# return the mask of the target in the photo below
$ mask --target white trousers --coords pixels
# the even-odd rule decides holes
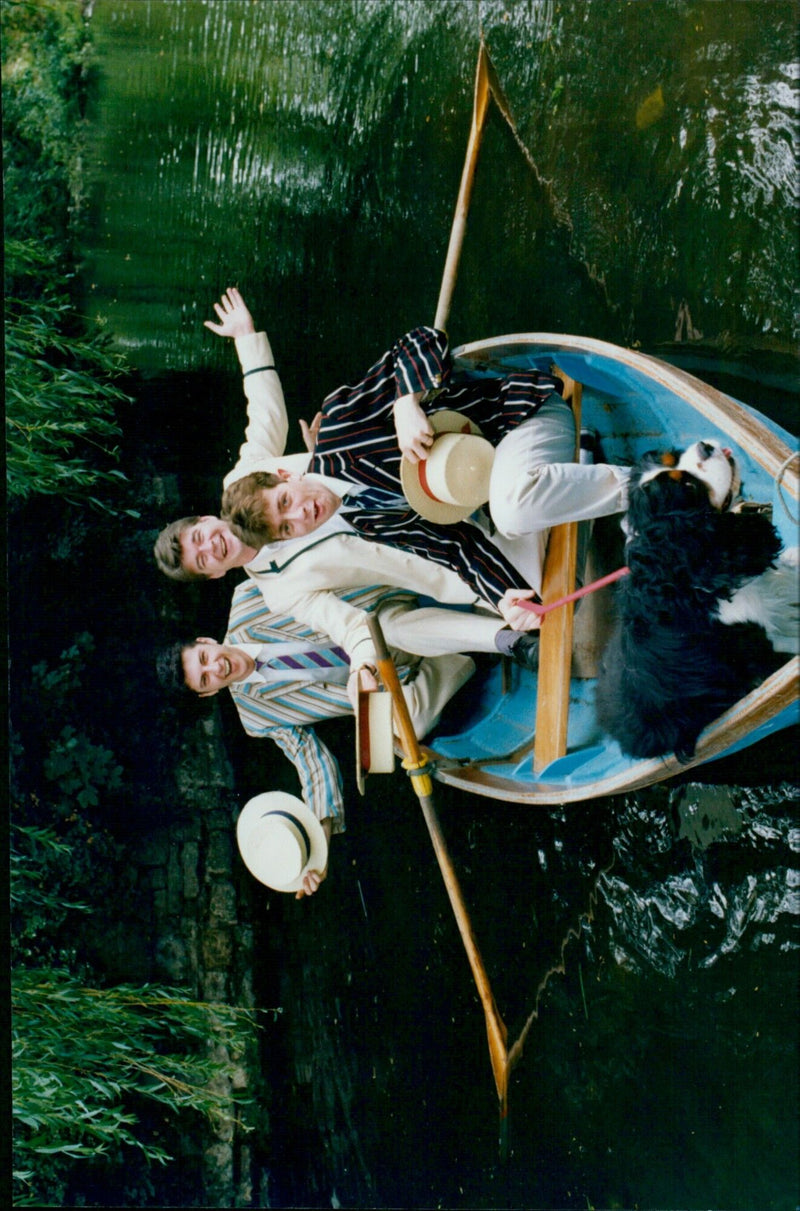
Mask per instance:
[[[415,735],[420,739],[436,726],[443,709],[456,692],[469,680],[475,669],[474,661],[463,652],[468,651],[497,652],[493,638],[504,624],[499,617],[449,609],[432,607],[412,608],[405,602],[391,602],[378,608],[378,617],[384,637],[397,666],[412,664],[411,678],[402,686]],[[423,657],[414,666],[414,657]]]
[[[458,690],[467,682],[474,672],[475,664],[468,656],[452,654],[426,658],[420,661],[412,680],[402,686],[416,738],[420,739],[435,727],[445,706]]]
[[[533,417],[506,435],[497,446],[490,482],[490,511],[497,530],[507,538],[517,540],[567,521],[581,521],[624,511],[627,503],[628,469],[604,464],[579,464],[574,462],[575,435],[574,416],[568,404],[551,395]]]
[[[419,656],[433,657],[466,652],[496,652],[495,635],[505,625],[500,615],[434,607],[409,608],[405,603],[390,603],[378,609],[378,616],[387,645],[404,652]]]

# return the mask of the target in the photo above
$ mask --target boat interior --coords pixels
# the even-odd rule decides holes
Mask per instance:
[[[446,711],[435,733],[425,741],[439,779],[498,798],[562,801],[644,785],[678,772],[674,757],[645,762],[628,759],[597,725],[594,709],[594,679],[614,622],[616,585],[611,583],[544,618],[539,673],[530,673],[504,658],[479,658],[476,675]],[[729,400],[688,375],[641,355],[588,340],[582,349],[579,338],[536,338],[506,337],[456,351],[456,367],[472,376],[507,374],[511,368],[547,368],[554,361],[576,380],[576,428],[590,428],[596,435],[595,461],[629,464],[649,450],[683,446],[712,436],[732,446],[741,462],[745,500],[769,512],[788,546],[798,542],[777,469],[794,444],[790,435],[745,406]],[[624,536],[618,515],[551,530],[542,596],[545,603],[617,570],[624,564]],[[796,688],[788,711],[760,714],[716,743],[716,756],[736,750],[797,716]],[[796,463],[791,472],[793,491],[797,491]],[[787,684],[797,677],[789,675],[790,660],[784,671]]]

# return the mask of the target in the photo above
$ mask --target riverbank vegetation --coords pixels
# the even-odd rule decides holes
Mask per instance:
[[[135,792],[107,738],[115,735],[112,722],[99,720],[94,682],[101,666],[112,681],[113,669],[102,653],[103,635],[74,629],[75,612],[62,590],[79,576],[77,556],[96,546],[108,554],[110,536],[93,521],[137,517],[136,498],[120,467],[122,420],[128,407],[124,360],[101,327],[75,312],[83,207],[82,124],[95,78],[89,29],[79,0],[3,0],[2,13],[6,443],[10,568],[15,599],[11,626],[15,657],[10,730],[12,970],[13,1198],[16,1205],[74,1205],[117,1197],[125,1206],[160,1202],[154,1171],[176,1150],[186,1112],[204,1115],[216,1125],[237,1122],[241,1097],[230,1080],[254,1034],[252,1015],[220,1004],[196,1003],[174,988],[109,984],[78,939],[92,931],[102,933],[113,911],[122,844],[109,824],[127,815]],[[121,632],[114,608],[104,610],[104,621],[122,648]],[[117,535],[118,561],[138,566]],[[92,629],[91,594],[83,599],[83,611]],[[119,597],[135,602],[121,577]],[[61,560],[64,584],[53,573],[53,561]],[[125,679],[117,675],[118,694],[124,698]]]
[[[99,867],[81,856],[70,831],[60,837],[55,828],[14,827],[11,843],[12,983],[13,1204],[66,1206],[119,1200],[123,1206],[157,1203],[155,1166],[167,1166],[178,1149],[184,1119],[175,1111],[205,1116],[216,1127],[243,1128],[238,1111],[248,1099],[231,1085],[230,1078],[250,1045],[254,1025],[251,1011],[190,1000],[177,989],[150,985],[100,985],[66,941],[78,914],[98,914],[86,901],[97,896],[81,879]],[[103,839],[95,852],[108,857],[109,838]]]
[[[79,263],[79,240],[82,209],[82,126],[86,102],[93,80],[90,39],[80,3],[71,0],[10,0],[2,6],[3,160],[5,247],[4,275],[6,390],[7,483],[11,502],[36,494],[53,495],[66,501],[115,511],[122,473],[118,468],[120,425],[115,409],[129,401],[119,382],[125,369],[122,357],[111,350],[108,337],[98,326],[76,315],[69,294]]]

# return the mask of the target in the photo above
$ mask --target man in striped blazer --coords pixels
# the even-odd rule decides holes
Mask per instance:
[[[524,464],[537,468],[510,486],[519,504],[510,509],[511,516],[530,511],[530,491],[540,480],[539,506],[527,520],[516,517],[518,533],[512,538],[489,534],[470,522],[448,527],[434,526],[404,511],[345,507],[366,488],[398,493],[400,452],[420,458],[426,439],[422,394],[445,383],[450,371],[446,336],[432,329],[418,329],[401,339],[355,388],[344,387],[326,400],[317,447],[307,475],[289,467],[284,452],[288,429],[285,403],[266,334],[258,331],[238,291],[231,288],[215,306],[219,323],[205,322],[212,331],[235,340],[243,372],[249,422],[238,462],[224,480],[225,488],[253,471],[274,473],[277,504],[286,499],[292,531],[258,550],[243,541],[222,518],[184,518],[164,530],[156,543],[156,558],[163,571],[177,579],[222,576],[229,568],[242,566],[259,583],[268,605],[301,618],[349,652],[353,668],[374,662],[375,654],[363,614],[329,590],[355,588],[378,581],[414,591],[440,602],[485,607],[502,616],[516,632],[539,625],[537,617],[514,604],[515,597],[539,591],[547,526],[567,518],[597,516],[623,508],[625,476],[617,468],[574,466],[569,471],[587,473],[565,489],[565,467],[544,475],[550,459],[571,457],[575,434],[571,411],[559,398],[553,377],[533,372],[456,387],[450,383],[433,405],[459,408],[478,422],[486,435],[498,441],[497,460],[514,433],[526,434]],[[470,650],[451,625],[435,636],[437,651]],[[506,651],[527,664],[530,647],[509,631],[500,637]],[[405,641],[405,650],[428,654]]]
[[[333,646],[329,638],[288,616],[268,610],[256,582],[248,579],[235,588],[226,636],[221,644],[204,636],[190,644],[178,645],[161,654],[158,671],[165,686],[182,687],[206,697],[228,688],[247,735],[272,739],[296,767],[304,800],[321,821],[329,838],[345,829],[341,775],[335,758],[317,736],[313,726],[330,718],[353,714],[347,691],[348,666],[344,651]],[[422,659],[392,648],[414,727],[420,738],[435,726],[446,703],[472,675],[475,667],[470,657],[454,654]],[[344,597],[355,608],[378,615],[387,641],[391,644],[397,618],[415,610],[417,600],[410,594],[380,586],[348,592]],[[492,651],[498,620],[487,618],[474,620],[472,641]],[[315,892],[326,872],[310,872],[298,897]],[[451,622],[458,614],[447,610]]]

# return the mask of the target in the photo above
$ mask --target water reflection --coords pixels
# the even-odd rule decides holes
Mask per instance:
[[[744,342],[767,333],[788,349],[797,333],[791,276],[783,270],[797,248],[798,173],[794,154],[795,22],[792,4],[588,3],[577,5],[361,0],[252,4],[239,0],[173,3],[98,0],[91,18],[103,63],[104,86],[89,134],[98,238],[91,270],[91,302],[144,368],[221,365],[222,354],[191,321],[234,276],[255,301],[263,297],[278,348],[295,352],[289,333],[322,342],[322,355],[310,373],[315,399],[372,356],[395,333],[432,314],[466,138],[478,28],[483,27],[523,143],[548,186],[544,191],[496,112],[485,139],[453,323],[457,341],[504,330],[569,330],[648,344],[671,337],[680,300],[688,299],[698,329],[710,337],[737,331]],[[345,296],[346,315],[330,303]]]
[[[507,1165],[498,1159],[497,1112],[481,1010],[414,795],[403,785],[363,809],[345,840],[335,898],[315,906],[316,919],[292,915],[293,954],[280,956],[282,1004],[298,1006],[287,1018],[292,1053],[314,1070],[312,1085],[285,1092],[290,1114],[313,1090],[314,1104],[325,1107],[320,1138],[327,1162],[315,1154],[291,1170],[291,1198],[317,1189],[321,1206],[333,1186],[342,1205],[480,1207],[663,1207],[790,1208],[796,1189],[796,977],[800,927],[797,809],[784,787],[745,790],[709,783],[650,788],[636,796],[531,813],[518,805],[483,804],[437,787],[439,812],[511,1045],[535,1011],[521,1059],[510,1076]],[[387,853],[386,813],[393,819]]]

